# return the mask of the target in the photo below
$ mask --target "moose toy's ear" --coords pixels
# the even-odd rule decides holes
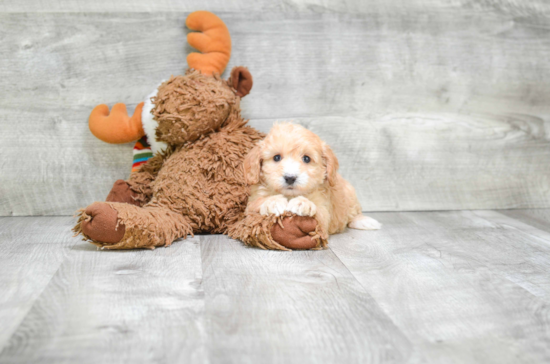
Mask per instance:
[[[251,73],[244,67],[240,66],[238,67],[234,67],[231,72],[231,75],[228,81],[229,85],[235,89],[238,96],[242,98],[248,94],[252,88],[253,84],[253,79]]]

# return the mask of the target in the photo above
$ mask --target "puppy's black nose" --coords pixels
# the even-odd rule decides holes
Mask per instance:
[[[296,181],[297,177],[292,175],[285,175],[284,177],[285,181],[288,185],[292,185]]]

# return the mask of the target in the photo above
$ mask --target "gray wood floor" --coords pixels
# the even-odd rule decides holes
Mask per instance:
[[[98,251],[94,246],[71,237],[72,217],[0,217],[0,363],[105,363],[114,362],[203,363],[542,363],[550,361],[550,210],[456,211],[452,212],[394,212],[369,214],[384,223],[384,229],[374,232],[350,231],[332,237],[327,251],[277,252],[249,248],[224,236],[197,236],[154,251]]]

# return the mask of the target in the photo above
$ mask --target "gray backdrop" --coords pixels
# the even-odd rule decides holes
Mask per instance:
[[[550,207],[550,5],[543,1],[497,0],[482,1],[384,0],[322,1],[318,0],[204,1],[72,1],[0,1],[0,215],[64,215],[97,200],[103,200],[116,179],[129,177],[132,144],[110,145],[93,138],[87,127],[87,115],[97,103],[125,102],[131,111],[164,78],[184,72],[190,47],[185,43],[185,18],[191,11],[205,9],[217,13],[229,26],[233,42],[233,55],[228,69],[236,65],[247,65],[255,78],[253,92],[242,101],[244,116],[251,119],[251,124],[266,132],[275,120],[296,120],[317,133],[332,146],[340,160],[342,174],[354,184],[365,211],[476,209]]]

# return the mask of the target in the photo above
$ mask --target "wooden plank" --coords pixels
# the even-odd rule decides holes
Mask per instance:
[[[206,314],[209,319],[207,329],[209,340],[208,352],[211,362],[266,363],[384,363],[407,362],[413,354],[409,343],[381,311],[377,305],[330,250],[286,253],[247,248],[240,243],[223,236],[204,237],[201,243],[204,276],[203,281],[205,296]]]
[[[73,223],[72,218],[60,217],[37,218],[33,217],[1,217],[0,222],[0,325],[0,351],[28,313],[34,303],[66,257],[69,250],[75,242],[69,230]]]
[[[479,13],[471,9],[434,10],[413,21],[409,12],[359,14],[262,13],[255,15],[228,13],[221,14],[232,33],[233,51],[229,69],[235,65],[247,65],[255,78],[254,90],[243,105],[247,116],[254,119],[348,115],[379,118],[393,113],[487,113],[493,115],[525,114],[541,122],[549,107],[538,95],[550,89],[544,81],[550,67],[542,58],[550,55],[550,40],[542,29],[550,23],[550,18],[518,19],[510,27],[511,15],[496,13]],[[185,56],[192,50],[185,42],[185,12],[151,13],[1,14],[3,42],[0,49],[13,55],[0,60],[4,96],[0,102],[2,108],[24,110],[32,108],[61,109],[59,105],[89,107],[101,102],[117,102],[138,103],[157,86],[161,80],[186,70]],[[17,69],[28,76],[22,85]]]
[[[471,258],[476,259],[494,271],[499,273],[538,297],[550,301],[550,261],[548,257],[550,253],[550,234],[513,219],[507,218],[498,212],[490,211],[459,212],[458,214],[464,218],[464,222],[454,218],[451,222],[449,214],[436,214],[432,217],[439,225],[451,230],[456,228],[470,230],[466,233],[471,234],[472,238],[464,241]],[[475,221],[476,217],[482,217],[485,221],[475,225],[469,221]],[[475,244],[476,240],[483,244]]]
[[[111,2],[104,0],[99,0],[92,3],[72,0],[54,0],[47,6],[38,1],[19,2],[10,0],[2,0],[0,4],[0,12],[20,12],[31,13],[38,12],[42,13],[61,12],[77,13],[84,12],[98,12],[102,13],[115,12],[190,12],[203,9],[217,13],[226,12],[244,12],[249,13],[267,11],[273,12],[284,11],[329,12],[357,11],[362,12],[368,11],[367,5],[373,6],[377,4],[364,4],[359,1],[313,0],[304,1],[296,0],[285,1],[279,0],[269,1],[265,0],[250,2],[243,0],[233,1],[209,0],[207,4],[199,0],[189,0],[184,2],[167,0],[147,1],[143,0],[133,1],[124,0],[115,2]]]
[[[458,212],[372,213],[384,226],[383,230],[370,232],[351,230],[331,237],[330,250],[301,252],[276,252],[249,248],[224,236],[198,236],[155,251],[99,251],[90,244],[71,238],[72,217],[3,217],[0,222],[0,363],[53,362],[57,363],[136,362],[261,362],[488,363],[548,362],[550,358],[550,326],[548,304],[550,289],[550,233],[499,212],[490,211]],[[532,216],[546,216],[543,210],[535,210]]]
[[[550,142],[534,141],[534,135],[517,129],[518,122],[526,128],[536,127],[535,123],[518,119],[512,122],[470,117],[456,117],[452,120],[397,117],[379,121],[354,118],[328,117],[324,118],[302,118],[295,120],[318,134],[333,147],[340,161],[340,173],[355,186],[364,211],[470,209],[525,207],[542,207],[550,205],[550,194],[547,186],[550,176],[546,161],[550,159]],[[131,163],[131,145],[113,146],[97,140],[81,125],[62,122],[62,126],[53,130],[47,130],[40,136],[27,134],[28,144],[12,145],[9,136],[0,136],[3,140],[0,148],[7,157],[0,162],[4,173],[0,174],[0,215],[52,214],[71,214],[78,208],[97,200],[103,200],[116,179],[128,177]],[[251,125],[268,132],[274,120],[252,120]],[[34,119],[22,113],[20,127],[34,129]],[[40,140],[50,138],[59,140],[61,146],[55,149]],[[498,129],[502,132],[495,136],[494,129]]]
[[[462,244],[451,244],[445,247],[448,254],[465,259],[475,260],[480,264],[512,281],[543,300],[550,301],[550,248],[550,235],[544,232],[533,228],[525,229],[526,225],[521,226],[519,222],[509,219],[497,212],[486,211],[464,212],[453,214],[446,213],[429,215],[427,219],[424,214],[414,215],[416,223],[429,226],[431,230],[437,233],[445,231],[446,236],[452,236]]]
[[[388,116],[380,120],[347,117],[301,118],[295,120],[316,133],[332,147],[340,161],[340,172],[355,188],[364,211],[445,210],[523,207],[542,207],[550,205],[550,170],[547,165],[550,158],[550,141],[538,140],[533,133],[540,125],[536,122],[520,116],[508,119],[482,116],[454,116],[433,114],[430,119],[426,115],[416,117],[401,115]],[[272,120],[259,122],[251,121],[253,125],[264,131],[269,130]]]
[[[270,5],[268,1],[260,1],[249,3],[243,0],[235,1],[209,0],[207,6],[203,1],[195,0],[189,0],[184,2],[167,0],[145,1],[144,0],[132,1],[125,0],[114,2],[99,0],[93,3],[89,3],[84,1],[70,0],[54,0],[47,6],[39,1],[32,1],[20,2],[8,0],[2,0],[0,3],[0,12],[17,13],[21,12],[26,13],[32,13],[36,12],[43,13],[63,12],[66,13],[83,13],[98,12],[102,13],[117,12],[172,12],[176,11],[183,12],[189,12],[199,10],[208,10],[213,12],[236,11],[254,11],[269,10],[280,7],[285,4],[281,1],[275,1]]]
[[[0,123],[9,122],[17,117],[18,132],[14,135],[0,134],[0,152],[5,156],[0,161],[0,215],[72,215],[77,209],[85,206],[94,201],[104,201],[114,182],[118,179],[125,179],[129,177],[132,160],[131,145],[113,145],[102,142],[91,135],[86,125],[88,107],[69,111],[65,108],[56,112],[45,113],[37,118],[34,112],[14,110],[6,114],[0,111]],[[81,120],[72,120],[72,113],[80,114]],[[19,140],[21,144],[13,145],[13,139]]]
[[[550,264],[548,247],[542,248],[520,233],[496,225],[469,212],[439,213],[389,213],[369,214],[384,224],[384,228],[376,232],[351,231],[331,237],[330,248],[362,284],[384,311],[422,353],[427,363],[514,363],[547,362],[550,358],[550,322],[547,302],[510,280],[510,272],[536,271],[550,278],[547,268],[543,273],[539,268]]]
[[[505,276],[540,298],[550,302],[550,262],[547,258],[550,254],[550,233],[547,226],[546,230],[538,229],[532,221],[524,222],[496,211],[473,211],[475,215],[483,218],[494,224],[497,229],[502,229],[505,233],[498,234],[498,239],[491,239],[505,246],[501,251],[508,255],[510,251],[514,251],[512,261],[508,258],[503,259],[499,256],[495,259],[491,259],[491,264]]]
[[[158,0],[154,1],[140,0],[133,1],[123,0],[114,2],[105,0],[99,0],[91,2],[72,0],[54,0],[47,3],[37,0],[18,1],[14,0],[1,0],[0,5],[0,12],[110,12],[155,12],[194,11],[198,9],[205,9],[215,12],[257,12],[268,11],[273,12],[288,11],[311,12],[334,12],[367,13],[375,11],[390,11],[391,9],[408,10],[443,8],[456,8],[463,7],[470,8],[480,11],[497,11],[516,15],[525,16],[544,14],[550,12],[550,6],[543,0],[531,0],[527,2],[520,0],[495,0],[472,3],[459,1],[451,2],[436,2],[429,0],[409,0],[405,2],[394,0],[291,0],[278,1],[274,0],[248,2],[243,0],[235,1],[209,0],[207,4],[202,1],[194,0],[182,1]]]
[[[550,233],[550,209],[520,209],[516,210],[506,210],[498,211],[503,215],[508,216],[516,221],[520,221],[526,224],[534,227],[539,230]]]
[[[99,251],[91,244],[83,242],[76,244],[0,354],[0,363],[53,362],[57,363],[154,362],[170,363],[180,361],[195,363],[205,363],[204,324],[203,320],[204,300],[201,284],[201,274],[200,249],[197,238],[191,238],[186,241],[178,242],[169,248],[163,248],[152,251]]]
[[[531,17],[517,17],[521,7],[515,3],[490,2],[485,12],[474,6],[453,7],[425,6],[388,12],[375,7],[369,13],[293,12],[221,13],[232,33],[234,46],[231,66],[246,64],[256,79],[253,92],[243,100],[244,115],[265,126],[275,119],[300,119],[338,149],[343,174],[357,185],[365,211],[549,207],[548,171],[543,169],[543,161],[548,159],[547,116],[550,107],[541,95],[550,94],[550,83],[544,78],[550,74],[550,38],[544,33],[550,22],[539,5],[525,6]],[[0,215],[71,214],[77,208],[104,198],[115,179],[128,176],[132,145],[112,146],[96,141],[86,128],[88,111],[97,103],[125,102],[132,108],[164,78],[184,72],[189,47],[184,44],[186,13],[175,11],[162,13],[0,13],[0,51],[11,56],[0,58],[0,126],[4,132],[0,136]]]
[[[472,211],[476,215],[482,217],[500,226],[506,226],[507,228],[519,230],[524,233],[536,237],[534,241],[538,241],[542,240],[548,243],[542,242],[539,245],[550,245],[550,222],[545,219],[550,218],[549,210],[545,209],[535,209],[529,210],[524,209],[520,210],[499,210],[498,212],[493,210],[482,210]]]

